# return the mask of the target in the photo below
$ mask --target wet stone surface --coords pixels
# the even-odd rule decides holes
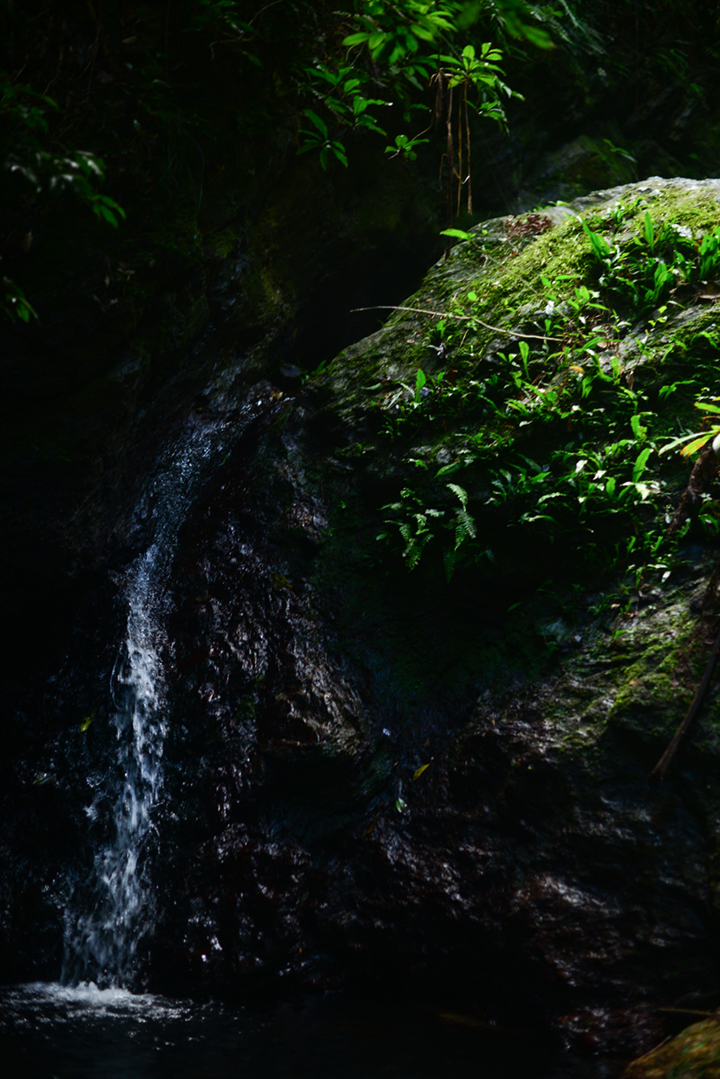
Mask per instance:
[[[685,602],[650,605],[622,646],[593,628],[549,680],[451,699],[440,680],[413,702],[414,720],[403,715],[397,688],[389,689],[384,661],[394,645],[385,632],[395,613],[389,604],[368,632],[360,621],[351,640],[342,602],[355,604],[350,589],[327,588],[318,575],[323,530],[332,511],[308,476],[317,467],[298,431],[308,428],[307,402],[256,453],[231,461],[183,532],[175,570],[173,728],[166,751],[166,786],[174,818],[166,822],[161,888],[168,902],[151,953],[151,977],[159,986],[229,993],[394,984],[409,993],[469,997],[507,1015],[520,1006],[540,1024],[550,1023],[568,1044],[633,1054],[663,1035],[659,1007],[694,989],[712,992],[716,983],[707,822],[716,787],[696,757],[683,779],[656,788],[646,781],[665,737],[619,715],[622,688],[648,656],[649,645]]]
[[[364,453],[384,419],[366,387],[382,364],[395,374],[393,348],[415,331],[411,319],[360,343],[296,395],[261,382],[250,397],[266,402],[241,436],[225,444],[173,534],[174,552],[159,602],[157,655],[162,659],[166,697],[162,798],[152,810],[152,879],[159,905],[157,925],[138,951],[139,982],[163,992],[233,997],[380,987],[425,1000],[464,1001],[499,1023],[522,1013],[524,1023],[591,1052],[642,1053],[665,1034],[664,1012],[692,993],[718,993],[716,857],[720,851],[719,705],[712,696],[673,775],[660,786],[646,778],[681,717],[703,664],[692,613],[717,557],[707,546],[691,550],[685,568],[622,614],[582,610],[571,625],[533,598],[549,570],[534,549],[494,579],[480,569],[453,578],[412,575],[377,558],[375,546],[387,503],[407,479],[395,445]],[[123,573],[151,538],[159,509],[146,488],[117,508],[115,532],[66,656],[47,685],[26,703],[29,718],[43,710],[53,721],[16,720],[17,748],[4,797],[13,823],[3,834],[6,941],[1,956],[5,977],[55,976],[68,893],[92,863],[91,844],[103,836],[103,797],[113,745],[108,686],[123,636]],[[185,433],[237,422],[242,399],[210,382],[192,407]],[[465,271],[462,252],[433,272],[455,290]]]

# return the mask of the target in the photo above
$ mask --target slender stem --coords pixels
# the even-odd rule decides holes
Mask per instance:
[[[719,631],[701,682],[697,689],[686,715],[677,729],[667,748],[649,775],[656,776],[660,779],[664,779],[692,723],[700,709],[712,678],[720,651],[720,633]]]
[[[461,208],[462,187],[463,185],[462,178],[463,168],[462,170],[463,154],[463,135],[462,114],[463,96],[467,91],[464,83],[458,103],[458,136],[459,146],[457,179],[458,177],[457,206],[456,215],[459,219]]]
[[[472,214],[473,209],[472,204],[471,158],[471,143],[467,91],[467,86],[466,88],[464,105],[465,107],[465,121],[467,149],[467,182],[468,186],[467,203],[467,208],[468,214]]]
[[[446,119],[447,145],[447,190],[448,212],[448,228],[452,228],[453,218],[452,195],[452,182],[454,170],[454,150],[452,124],[453,91],[451,86],[448,92],[448,99]],[[446,250],[446,258],[449,251],[449,244]]]
[[[466,321],[472,321],[483,327],[492,331],[518,338],[533,340],[561,342],[561,339],[543,335],[532,335],[511,331],[509,327],[498,327],[487,323],[473,315],[463,315],[450,312],[443,312],[407,306],[389,305],[376,305],[372,306],[351,309],[351,313],[378,310],[405,311],[429,315],[434,317],[449,318]]]

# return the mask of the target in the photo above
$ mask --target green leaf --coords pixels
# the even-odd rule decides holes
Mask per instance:
[[[95,711],[93,710],[90,715],[86,717],[81,721],[80,728],[81,733],[85,733],[89,728],[93,722],[95,717]]]
[[[342,143],[334,140],[331,144],[331,149],[334,155],[337,159],[345,168],[349,167],[348,159]]]
[[[413,23],[410,28],[417,38],[429,42],[433,42],[435,38],[434,34],[424,27],[416,23]]]
[[[661,455],[674,449],[682,445],[692,439],[697,438],[700,433],[698,432],[694,432],[680,437],[663,446],[659,451]]]
[[[350,47],[361,44],[369,40],[371,35],[366,32],[356,32],[346,37],[342,43],[345,46]]]
[[[473,233],[467,232],[459,229],[451,228],[440,231],[440,235],[448,236],[452,238],[467,241],[476,240],[477,238]]]
[[[463,510],[466,506],[468,501],[468,495],[465,489],[456,484],[451,483],[446,485],[458,498],[460,500]],[[510,473],[502,473],[510,480],[512,478]]]
[[[685,446],[681,452],[681,455],[688,456],[700,449],[713,437],[714,432],[710,432],[712,433],[706,434]]]
[[[324,138],[328,138],[328,130],[327,126],[321,118],[314,112],[312,110],[306,109],[305,114],[315,126]]]
[[[583,229],[590,240],[594,253],[601,261],[607,258],[611,254],[612,249],[604,237],[599,234],[592,231],[583,220],[582,225]]]
[[[458,460],[442,467],[436,472],[435,477],[436,479],[446,475],[450,475],[460,470],[465,466],[463,461]]]
[[[632,475],[633,483],[637,483],[640,477],[644,471],[648,460],[653,451],[653,447],[647,447],[639,454],[635,462]]]
[[[640,416],[636,414],[630,417],[630,421],[633,432],[635,436],[639,441],[643,441],[647,436],[647,427],[642,425]]]
[[[654,236],[655,238],[654,228],[650,214],[646,211],[645,216],[644,214],[643,228],[644,237],[652,251],[654,248]]]

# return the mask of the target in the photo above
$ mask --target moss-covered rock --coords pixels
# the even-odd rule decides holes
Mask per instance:
[[[703,598],[717,558],[715,479],[699,492],[686,535],[664,536],[689,475],[689,462],[658,450],[697,421],[694,402],[717,394],[712,262],[699,274],[700,240],[720,227],[719,183],[656,180],[615,189],[542,214],[490,221],[452,249],[381,329],[347,349],[290,395],[263,379],[248,393],[254,345],[241,378],[223,356],[173,430],[168,452],[199,432],[229,432],[178,532],[177,551],[164,602],[170,662],[162,864],[156,868],[163,909],[146,964],[150,982],[165,989],[227,992],[387,984],[434,999],[464,999],[499,1020],[521,1013],[560,1032],[566,1042],[636,1054],[660,1039],[665,1007],[716,990],[720,796],[717,698],[711,695],[664,784],[647,778],[689,703],[708,656]],[[80,836],[82,775],[101,771],[108,753],[106,686],[115,651],[109,644],[87,675],[87,638],[112,641],[119,633],[114,589],[106,583],[92,593],[88,623],[42,703],[68,731],[34,747],[24,775],[53,775]],[[152,537],[155,489],[142,485],[118,507],[116,532],[102,555],[122,565]],[[51,864],[28,875],[27,894],[60,904]],[[115,375],[131,382],[147,359],[140,348]],[[27,778],[7,796],[31,806],[35,791]],[[242,297],[243,265],[220,294]],[[659,262],[673,269],[649,302]],[[265,295],[291,295],[270,272]],[[97,718],[80,739],[78,720],[97,706]],[[197,345],[198,370],[216,344]]]
[[[647,778],[687,708],[710,652],[701,601],[715,563],[712,483],[680,548],[662,539],[688,477],[689,464],[657,451],[693,417],[694,398],[714,389],[713,304],[706,284],[680,269],[653,309],[637,310],[614,281],[603,281],[583,220],[618,252],[642,253],[647,221],[677,225],[691,264],[697,241],[720,225],[719,184],[653,181],[599,194],[547,215],[490,222],[452,250],[381,330],[343,352],[305,385],[253,451],[228,461],[184,542],[184,564],[197,567],[178,587],[177,653],[204,656],[177,687],[185,717],[170,753],[179,792],[185,755],[199,753],[218,807],[197,820],[192,841],[178,832],[169,890],[176,898],[156,950],[156,976],[189,984],[202,975],[195,958],[218,939],[210,980],[228,987],[243,984],[243,969],[265,985],[281,974],[300,985],[364,984],[389,977],[408,991],[462,994],[498,1011],[542,1015],[572,1044],[637,1052],[661,1037],[664,1008],[692,992],[714,993],[720,800],[716,697],[707,702],[668,780],[655,784]],[[250,864],[270,888],[282,863],[293,882],[265,914],[235,905],[236,888],[249,888]],[[259,677],[252,723],[238,740],[237,707]],[[205,715],[223,749],[223,767],[203,747]],[[199,628],[194,612],[198,588],[214,614]],[[262,870],[267,835],[279,836],[275,863]],[[309,690],[315,672],[327,689],[325,703]],[[522,487],[519,463],[529,458],[537,464]],[[231,778],[229,762],[242,759],[242,781]],[[200,690],[213,705],[197,712]]]
[[[713,1079],[720,1074],[720,1023],[714,1018],[693,1024],[670,1041],[631,1064],[625,1072],[626,1079]]]

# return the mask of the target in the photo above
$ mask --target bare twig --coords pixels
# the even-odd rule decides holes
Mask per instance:
[[[512,331],[508,327],[502,328],[493,326],[473,315],[464,315],[417,308],[407,306],[387,305],[374,305],[374,306],[351,309],[351,313],[378,310],[405,311],[424,314],[437,317],[476,322],[484,328],[504,335],[531,340],[551,341],[561,343],[563,339],[541,335],[533,335]]]

